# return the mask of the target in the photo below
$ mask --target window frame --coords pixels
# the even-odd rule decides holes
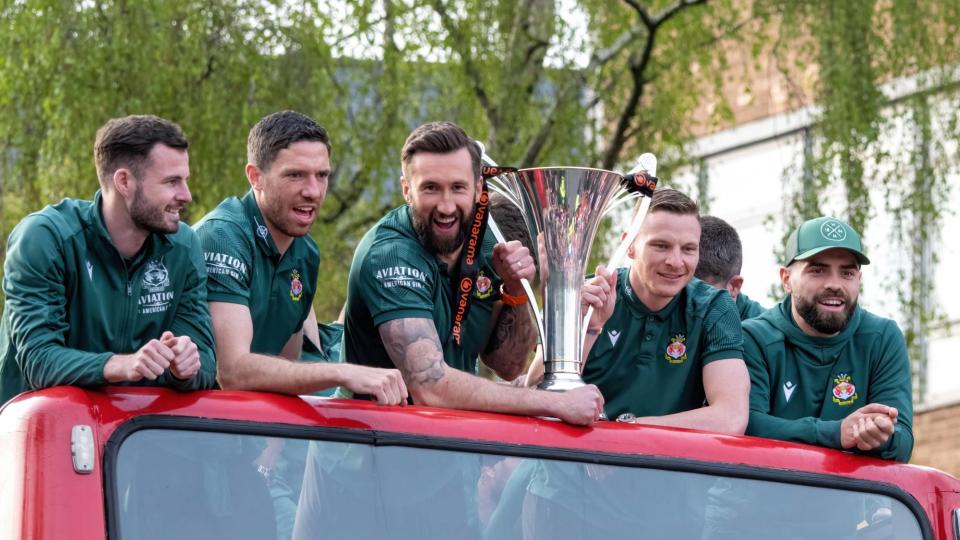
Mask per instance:
[[[910,510],[919,524],[923,540],[936,540],[931,523],[922,505],[908,492],[894,484],[827,474],[738,464],[711,462],[672,457],[616,453],[466,439],[368,429],[316,426],[166,415],[144,415],[127,420],[118,426],[104,445],[102,463],[104,506],[108,539],[122,538],[116,508],[118,499],[116,471],[119,452],[125,440],[137,431],[154,429],[220,433],[363,444],[374,446],[394,446],[475,453],[512,457],[561,460],[566,461],[701,474],[843,490],[887,496],[900,502]],[[960,510],[954,510],[955,537],[960,540],[956,527],[960,527]]]

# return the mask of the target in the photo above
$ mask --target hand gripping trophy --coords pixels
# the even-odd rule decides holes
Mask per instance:
[[[490,189],[501,194],[519,208],[534,243],[543,242],[546,260],[539,261],[541,271],[548,277],[543,289],[543,312],[541,316],[529,283],[523,283],[537,321],[544,350],[545,373],[539,389],[562,391],[584,385],[581,375],[581,354],[586,325],[592,313],[588,311],[581,319],[580,298],[585,268],[599,224],[610,211],[628,201],[638,201],[639,208],[634,214],[626,235],[615,251],[607,267],[612,269],[620,265],[628,247],[632,243],[647,212],[656,184],[656,157],[652,154],[642,155],[637,166],[626,175],[599,169],[567,167],[554,167],[519,169],[498,166],[483,152],[484,172]],[[487,224],[499,242],[505,241],[492,218]]]

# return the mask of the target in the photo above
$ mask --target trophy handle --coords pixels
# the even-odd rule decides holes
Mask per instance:
[[[528,300],[530,309],[532,310],[534,319],[537,325],[538,332],[540,339],[540,343],[545,344],[546,342],[543,322],[541,312],[531,286],[528,280],[524,278],[520,281]],[[507,241],[495,221],[492,215],[488,215],[488,219],[487,224],[489,229],[494,235],[498,243],[506,243]]]

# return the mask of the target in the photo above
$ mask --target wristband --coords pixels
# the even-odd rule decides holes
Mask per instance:
[[[586,331],[586,334],[592,336],[596,336],[600,334],[602,330],[602,327],[592,328],[588,327]]]
[[[524,304],[528,302],[528,297],[525,293],[518,296],[514,296],[507,293],[501,283],[500,289],[500,293],[501,301],[506,305],[513,307],[519,306]]]

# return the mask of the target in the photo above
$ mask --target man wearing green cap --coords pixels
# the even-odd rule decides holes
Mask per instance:
[[[870,261],[864,254],[859,235],[848,224],[827,216],[803,222],[790,236],[786,247],[785,265],[779,271],[787,296],[780,304],[753,319],[744,321],[744,355],[752,379],[748,434],[859,452],[904,462],[909,460],[913,446],[910,366],[903,337],[895,322],[872,314],[857,306],[862,266]]]

